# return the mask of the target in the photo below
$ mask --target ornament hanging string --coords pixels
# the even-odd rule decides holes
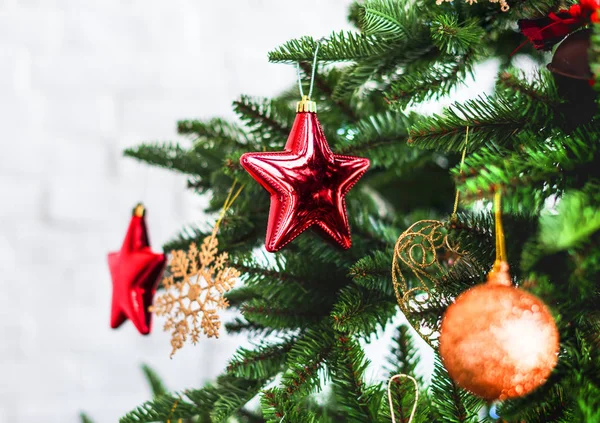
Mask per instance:
[[[318,53],[321,42],[325,41],[325,38],[320,38],[322,39],[317,40],[313,59],[311,75],[308,97],[310,99],[312,96],[316,71]],[[297,62],[297,73],[300,96],[304,97],[301,74],[300,63],[301,62]]]
[[[496,261],[495,267],[498,267],[500,262],[507,262],[506,253],[505,238],[504,233],[501,214],[502,213],[501,206],[501,191],[496,191],[494,198],[495,220]]]
[[[387,389],[388,396],[388,400],[392,421],[392,423],[396,423],[393,402],[391,392],[392,382],[396,379],[405,378],[410,379],[413,383],[415,387],[415,398],[412,410],[407,423],[412,423],[415,415],[418,403],[419,397],[419,388],[418,383],[415,378],[409,375],[405,374],[398,374],[390,378]]]
[[[220,225],[224,217],[227,212],[231,207],[242,191],[245,185],[241,185],[235,193],[233,193],[237,183],[235,179],[229,191],[218,219],[215,224],[212,234],[213,239],[216,235]]]
[[[136,205],[133,210],[133,215],[139,217],[143,217],[145,214],[145,208],[144,203],[147,198],[148,184],[149,176],[148,178],[149,171],[149,167],[146,167],[145,172],[143,179],[143,187],[141,193],[141,200]]]
[[[469,134],[469,126],[467,126],[466,129],[465,141],[460,164],[459,171],[461,177],[463,174],[463,170],[466,153],[468,144]],[[452,220],[455,220],[457,216],[457,211],[459,203],[460,193],[457,187],[455,195],[455,200],[453,210],[451,217]]]
[[[143,179],[144,179],[143,183],[142,198],[142,202],[145,202],[147,199],[148,190],[149,182],[149,174],[150,170],[149,166],[146,166],[144,175]]]

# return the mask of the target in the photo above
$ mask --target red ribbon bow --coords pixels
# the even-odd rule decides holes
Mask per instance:
[[[600,0],[581,0],[579,4],[572,5],[568,10],[562,10],[556,13],[552,12],[546,17],[528,20],[519,20],[518,23],[520,30],[529,40],[537,50],[549,50],[556,44],[566,37],[570,33],[590,22],[597,22],[600,20],[597,12],[600,8]]]

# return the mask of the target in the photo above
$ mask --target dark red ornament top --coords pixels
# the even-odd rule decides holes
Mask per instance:
[[[139,206],[135,210],[122,246],[119,252],[108,253],[108,261],[113,283],[113,290],[111,314],[111,328],[118,328],[125,320],[130,319],[140,333],[145,335],[151,332],[151,314],[148,308],[152,303],[155,292],[166,263],[166,256],[162,254],[157,254],[151,251],[145,220],[143,207]]]
[[[279,250],[312,225],[316,226],[342,248],[347,249],[352,245],[345,202],[345,195],[367,170],[370,164],[369,159],[334,154],[328,145],[315,112],[301,111],[297,115],[283,152],[247,153],[241,157],[241,164],[271,195],[271,204],[265,244],[267,251],[274,252]]]

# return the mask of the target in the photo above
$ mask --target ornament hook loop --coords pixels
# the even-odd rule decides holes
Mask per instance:
[[[326,38],[322,38],[317,40],[314,54],[313,59],[309,92],[307,96],[305,95],[303,90],[301,77],[300,62],[296,62],[297,68],[297,73],[299,90],[302,100],[298,103],[297,108],[297,112],[316,112],[316,103],[310,100],[313,90],[316,71],[317,64],[317,60],[319,48],[321,43],[327,40]]]
[[[409,418],[408,423],[412,423],[416,412],[419,399],[419,386],[417,380],[413,377],[407,374],[397,374],[390,378],[388,382],[387,392],[388,394],[388,401],[390,409],[391,419],[392,417],[392,423],[396,423],[396,420],[394,411],[394,407],[391,390],[392,390],[392,384],[394,380],[404,378],[408,379],[414,383],[415,389],[415,397],[412,409]]]

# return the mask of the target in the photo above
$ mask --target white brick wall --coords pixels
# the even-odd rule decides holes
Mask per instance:
[[[266,52],[289,38],[306,34],[321,36],[345,26],[348,0],[245,0],[0,0],[0,262],[2,271],[0,305],[0,423],[77,423],[79,410],[85,410],[98,422],[116,422],[118,417],[150,396],[138,366],[144,362],[156,368],[173,390],[196,386],[218,374],[239,339],[209,340],[181,351],[170,361],[168,337],[160,331],[160,320],[149,338],[138,335],[130,322],[116,332],[109,329],[111,283],[106,264],[106,252],[119,248],[135,201],[146,201],[152,242],[157,249],[186,222],[201,218],[201,200],[185,192],[185,179],[179,175],[148,168],[120,156],[123,148],[145,140],[176,140],[175,121],[180,118],[231,116],[230,103],[238,94],[273,95],[293,82],[294,72],[291,66],[268,64]],[[143,196],[145,178],[149,189]]]

